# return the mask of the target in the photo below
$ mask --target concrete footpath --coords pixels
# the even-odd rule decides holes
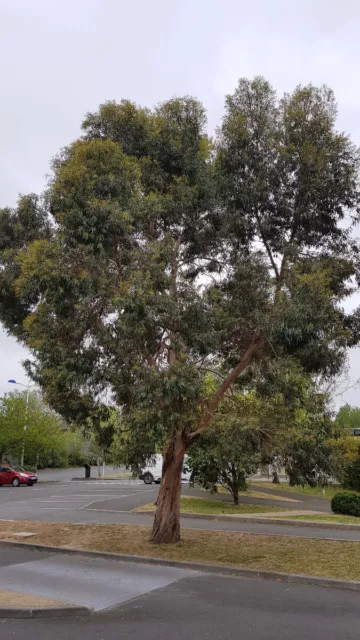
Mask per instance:
[[[117,562],[107,559],[77,555],[57,554],[25,548],[0,546],[0,584],[9,591],[14,592],[14,603],[18,593],[29,594],[33,597],[47,598],[72,605],[84,605],[92,608],[96,611],[101,611],[145,594],[155,589],[162,588],[196,572],[171,567]]]

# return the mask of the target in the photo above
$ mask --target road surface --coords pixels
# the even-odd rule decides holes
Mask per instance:
[[[102,612],[91,618],[46,620],[16,620],[0,621],[0,637],[5,639],[24,640],[78,640],[82,637],[91,640],[176,640],[270,640],[359,640],[360,594],[355,592],[301,585],[292,585],[266,581],[198,574],[183,578],[122,605],[109,613]]]
[[[141,481],[133,480],[104,481],[100,480],[88,482],[60,482],[29,487],[12,488],[3,486],[0,490],[0,520],[32,520],[56,522],[86,523],[152,524],[152,516],[130,513],[136,506],[155,501],[158,491],[158,485],[145,486]],[[360,531],[313,528],[306,528],[300,525],[295,527],[262,523],[230,521],[205,520],[193,518],[182,519],[182,527],[187,528],[235,531],[264,534],[337,539],[360,540]]]

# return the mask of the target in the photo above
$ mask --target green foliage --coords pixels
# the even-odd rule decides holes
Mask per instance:
[[[308,484],[313,487],[317,485],[324,486],[329,483],[329,478],[334,475],[333,447],[332,443],[339,435],[337,426],[333,421],[326,405],[326,399],[322,395],[310,390],[307,401],[302,409],[297,412],[295,421],[284,442],[282,452],[286,472],[291,486]]]
[[[344,487],[357,491],[360,491],[360,455],[358,455],[357,459],[353,462],[347,465],[344,471],[343,484]]]
[[[230,491],[236,505],[238,501],[238,492],[246,490],[247,486],[247,478],[255,474],[259,467],[260,463],[272,463],[277,448],[283,436],[283,431],[287,426],[283,419],[285,406],[281,393],[270,399],[264,397],[253,391],[242,394],[231,395],[225,399],[208,431],[202,436],[191,450],[187,464],[193,474],[193,479],[207,490],[217,492],[217,483]]]
[[[299,485],[308,485],[313,486],[327,484],[330,476],[334,475],[335,444],[341,434],[341,430],[333,419],[329,404],[329,398],[327,394],[319,391],[316,379],[308,375],[293,361],[287,360],[270,363],[266,371],[266,376],[257,385],[258,393],[269,400],[278,395],[281,399],[278,411],[278,424],[283,425],[276,442],[275,451],[284,466],[292,486]]]
[[[211,429],[202,439],[202,443],[192,448],[187,464],[191,471],[193,479],[198,484],[213,493],[217,491],[218,483],[231,493],[235,504],[238,504],[238,491],[245,491],[247,487],[247,478],[256,473],[261,459],[258,438],[253,432],[242,427],[238,430],[223,426],[217,430]]]
[[[26,416],[26,392],[12,392],[0,398],[0,457],[5,458],[10,456],[14,459],[20,459],[23,443],[25,447],[25,465],[38,468],[66,466],[68,462],[69,451],[78,451],[84,447],[84,440],[77,434],[71,433],[64,423],[62,419],[47,407],[36,392],[31,392],[29,396],[28,410]],[[24,430],[25,423],[27,428]]]
[[[83,124],[84,137],[66,148],[53,163],[53,173],[44,200],[31,195],[20,200],[17,208],[0,211],[0,292],[0,320],[30,348],[34,359],[26,364],[30,375],[44,390],[46,401],[69,421],[89,425],[99,451],[109,450],[116,431],[119,449],[129,463],[142,463],[159,447],[170,447],[180,437],[186,450],[213,421],[220,403],[238,378],[254,363],[264,384],[273,361],[295,363],[299,371],[332,375],[342,368],[347,346],[356,344],[360,336],[358,314],[346,314],[341,301],[353,292],[359,272],[357,244],[342,222],[346,213],[355,224],[360,200],[358,185],[359,154],[346,136],[335,131],[336,108],[332,92],[326,88],[300,87],[279,101],[270,85],[261,78],[240,81],[233,95],[227,97],[225,115],[214,144],[207,135],[204,107],[192,97],[174,98],[149,111],[128,101],[102,104],[96,113],[88,114]],[[214,386],[206,386],[210,368],[224,375]],[[121,412],[121,425],[103,427],[111,421],[114,404]],[[244,447],[252,461],[253,437],[251,425]],[[314,447],[307,434],[304,445],[308,455]],[[220,441],[223,437],[221,415],[216,423]],[[312,459],[311,469],[323,465]],[[304,475],[311,480],[312,469]]]
[[[20,455],[24,434],[25,418],[26,394],[21,394],[16,392],[0,398],[0,459],[13,454]]]
[[[331,503],[331,508],[334,513],[355,516],[360,517],[360,495],[356,493],[349,491],[343,491],[338,493],[332,498]]]
[[[336,418],[338,423],[341,427],[350,429],[351,428],[360,428],[360,407],[353,407],[347,403],[340,408],[337,414]]]
[[[350,436],[341,438],[339,442],[332,445],[332,452],[333,466],[335,471],[334,474],[344,488],[360,491],[360,446],[358,442],[358,439]]]
[[[359,443],[356,437],[346,435],[342,435],[338,438],[329,438],[328,445],[330,448],[330,457],[332,473],[333,477],[345,488],[356,488],[356,486],[352,486],[352,481],[355,480],[353,472],[354,467],[359,455]]]
[[[83,466],[87,463],[89,463],[88,460],[88,456],[83,453],[77,452],[71,452],[68,456],[67,462],[70,467],[79,467]]]

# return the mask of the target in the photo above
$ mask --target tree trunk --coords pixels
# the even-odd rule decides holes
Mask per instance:
[[[98,473],[98,477],[101,477],[101,464],[100,457],[97,457],[97,465]]]
[[[238,506],[239,502],[239,491],[238,486],[233,486],[231,492],[233,499],[234,505],[237,506]]]
[[[175,436],[163,454],[162,480],[157,501],[157,507],[154,520],[151,538],[152,543],[174,543],[180,541],[180,512],[181,480],[182,470],[185,451],[185,444],[180,436]]]

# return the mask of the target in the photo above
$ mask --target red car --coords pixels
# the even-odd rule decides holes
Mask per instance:
[[[36,474],[32,472],[18,471],[15,470],[9,466],[0,466],[0,486],[5,485],[11,485],[18,488],[21,484],[32,486],[39,480]]]

